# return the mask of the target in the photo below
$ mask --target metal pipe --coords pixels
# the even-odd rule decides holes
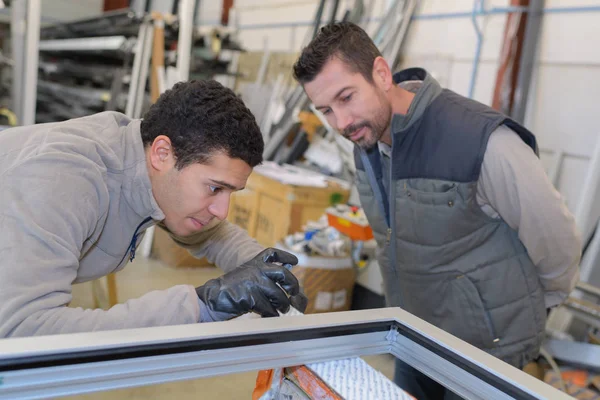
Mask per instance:
[[[199,11],[201,7],[201,0],[197,0],[195,1],[194,10],[193,22],[194,26],[195,26],[198,19]],[[229,24],[228,22],[228,25],[235,25],[233,24]],[[230,8],[230,12],[231,14],[231,10]]]
[[[483,11],[483,0],[474,0],[473,11],[471,15],[471,19],[473,26],[475,30],[477,41],[475,55],[473,62],[471,77],[469,86],[468,97],[473,98],[475,86],[476,82],[480,56],[483,40],[483,34],[477,22],[477,17],[479,12]]]
[[[569,13],[592,12],[596,12],[600,11],[600,5],[595,6],[580,6],[558,7],[549,7],[543,9],[543,13]]]
[[[139,78],[143,53],[144,44],[146,39],[146,35],[150,33],[146,27],[150,22],[146,21],[140,25],[138,33],[133,64],[131,72],[131,76],[129,86],[128,99],[125,113],[128,117],[133,118],[135,107],[137,92],[138,92]]]
[[[341,21],[348,22],[352,22],[362,26],[365,22],[365,6],[363,0],[355,0],[352,6],[347,6],[346,10],[343,14]]]
[[[334,23],[336,20],[336,18],[339,6],[339,0],[334,0],[334,4],[333,4],[331,13],[329,23]]]
[[[134,111],[133,112],[133,118],[140,118],[142,113],[144,102],[146,83],[148,79],[149,65],[152,52],[152,46],[154,37],[153,33],[154,29],[151,21],[150,20],[146,26],[145,42],[143,44],[143,48],[141,56],[141,63],[139,75],[139,81],[137,89]]]
[[[178,14],[179,0],[173,0],[172,7],[172,15],[176,15]]]
[[[195,4],[193,0],[181,0],[179,8],[179,30],[177,54],[178,54],[177,65],[180,81],[187,81],[189,77],[193,29],[193,13]]]
[[[399,58],[400,51],[408,30],[409,26],[411,22],[411,17],[416,9],[417,3],[419,3],[415,0],[409,0],[408,4],[406,4],[403,13],[402,21],[400,29],[396,33],[396,40],[394,41],[392,49],[390,55],[390,67],[392,68],[392,72],[396,70],[400,62],[400,56]]]
[[[375,2],[375,0],[369,0],[368,4],[364,5],[363,3],[364,9],[364,15],[360,20],[360,24],[366,31],[368,27],[368,23],[372,20],[371,16],[373,13],[374,6]]]
[[[269,41],[267,35],[263,39],[263,54],[255,82],[258,86],[263,84],[270,58]]]
[[[128,39],[124,36],[103,36],[99,37],[93,37],[65,39],[58,39],[44,40],[39,42],[39,49],[42,51],[88,51],[111,50],[116,51],[123,48]]]
[[[373,41],[385,58],[388,47],[395,38],[394,32],[398,27],[403,18],[402,11],[406,4],[406,0],[399,0],[392,4],[392,8],[389,9],[386,17],[379,25],[376,32],[373,36]]]
[[[541,28],[542,11],[544,8],[545,0],[531,0],[528,13],[523,46],[522,55],[520,62],[516,88],[514,96],[514,101],[510,115],[514,120],[522,124],[524,123],[526,109],[528,96],[530,90],[535,61],[537,56],[537,50]]]
[[[314,19],[314,26],[313,31],[312,38],[315,38],[318,32],[321,22],[323,12],[325,3],[325,0],[321,0],[317,10],[316,15]]]
[[[394,0],[394,2],[390,4],[384,17],[380,18],[381,22],[378,27],[373,36],[373,41],[378,47],[382,51],[386,45],[385,46],[386,38],[386,33],[388,32],[389,26],[392,22],[397,14],[398,9],[400,0]]]
[[[26,0],[14,0],[11,6],[11,43],[13,64],[12,71],[12,111],[16,114],[19,125],[22,121],[23,113],[23,82],[25,67],[25,41],[27,9]]]
[[[23,100],[22,125],[30,125],[35,123],[37,88],[39,57],[39,43],[41,16],[41,0],[28,0],[27,9],[27,25],[25,65],[25,79],[23,87],[24,96]]]
[[[441,13],[416,14],[412,19],[421,20],[442,19],[465,18],[472,18],[474,13],[473,11],[467,11],[463,12]],[[509,7],[494,7],[487,9],[481,9],[475,12],[475,16],[481,16],[497,14],[501,14],[523,12],[527,12],[528,7],[518,6],[511,6]]]
[[[596,12],[600,12],[600,5],[596,6],[581,6],[559,7],[547,7],[542,10],[543,13],[573,13]],[[463,18],[467,18],[472,16],[472,12],[455,12],[453,13],[434,13],[415,15],[412,19],[440,19]],[[486,10],[482,10],[475,15],[479,16],[510,13],[527,12],[530,7],[520,6],[512,6],[508,7],[494,7]]]
[[[561,150],[558,150],[554,156],[554,159],[552,165],[547,174],[549,179],[555,187],[558,187],[559,182],[558,181],[559,175],[562,165],[565,153]]]

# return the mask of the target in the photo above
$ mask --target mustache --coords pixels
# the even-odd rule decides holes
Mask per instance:
[[[347,138],[349,139],[352,134],[364,127],[367,127],[372,129],[371,125],[369,122],[365,121],[358,124],[354,124],[349,126],[343,130],[342,135]]]

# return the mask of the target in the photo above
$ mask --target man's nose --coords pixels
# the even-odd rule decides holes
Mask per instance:
[[[210,205],[208,209],[211,214],[215,217],[220,220],[225,220],[228,214],[229,207],[230,201],[230,194],[222,196],[217,196],[218,198]]]
[[[352,124],[353,120],[352,116],[348,113],[344,112],[339,112],[339,110],[336,116],[337,118],[337,130],[341,133]]]

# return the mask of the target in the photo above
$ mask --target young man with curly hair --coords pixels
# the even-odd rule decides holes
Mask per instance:
[[[355,144],[355,159],[358,192],[379,247],[379,264],[384,278],[386,299],[389,306],[399,306],[421,318],[517,367],[521,367],[537,357],[544,334],[547,310],[563,302],[578,280],[581,241],[572,216],[547,177],[539,159],[535,136],[521,125],[489,107],[445,89],[423,68],[410,68],[394,74],[367,33],[351,22],[326,25],[304,50],[293,68],[295,76],[317,108],[324,114],[330,125]],[[452,399],[454,394],[405,363],[397,361],[395,381],[418,399]]]
[[[253,167],[262,162],[263,138],[253,115],[233,92],[214,81],[191,81],[177,84],[158,99],[142,120],[133,120],[117,112],[107,112],[63,122],[6,129],[0,136],[0,236],[0,338],[181,324],[225,320],[249,312],[274,317],[292,305],[303,311],[307,300],[299,291],[298,281],[282,264],[296,264],[296,257],[285,252],[261,247],[242,230],[226,221],[231,193],[244,188]],[[69,308],[72,284],[92,280],[120,270],[132,259],[146,229],[158,223],[197,257],[206,257],[227,273],[197,288],[190,285],[179,285],[163,291],[155,291],[106,310]]]

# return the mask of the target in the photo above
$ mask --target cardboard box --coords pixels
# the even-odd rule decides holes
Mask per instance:
[[[349,195],[349,190],[334,182],[328,182],[328,186],[323,188],[285,184],[271,178],[253,172],[249,178],[245,189],[232,195],[228,216],[228,220],[243,228],[262,245],[270,247],[288,235],[302,230],[302,226],[310,220],[318,220],[327,208],[334,204],[347,202]]]
[[[308,304],[305,314],[341,311],[346,311],[350,309],[356,277],[356,272],[350,257],[345,258],[327,257],[310,257],[297,254],[299,261],[298,265],[293,268],[292,271],[299,281],[304,293],[308,298]]]
[[[167,266],[176,268],[189,267],[215,267],[205,258],[199,259],[192,256],[189,251],[181,247],[175,243],[167,232],[157,226],[155,229],[151,253],[151,257],[159,260]]]

